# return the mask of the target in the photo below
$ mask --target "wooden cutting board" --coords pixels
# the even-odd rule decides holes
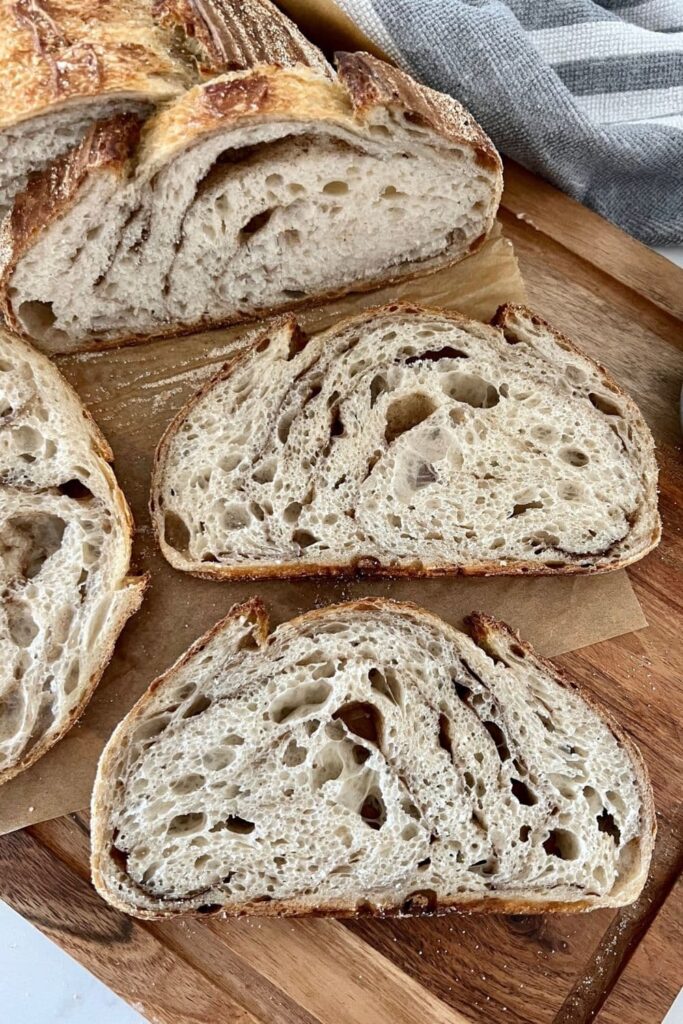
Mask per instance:
[[[258,1022],[265,1024],[453,1024],[464,1021],[576,1024],[597,1018],[600,1024],[658,1024],[683,982],[680,947],[683,918],[683,816],[681,805],[683,698],[683,474],[678,402],[683,375],[683,272],[520,168],[508,163],[501,216],[505,232],[514,242],[533,307],[600,359],[635,396],[651,426],[658,444],[664,536],[660,549],[629,571],[650,627],[558,659],[621,720],[642,748],[653,780],[660,829],[650,880],[643,898],[630,909],[561,917],[451,915],[434,919],[342,922],[332,920],[139,923],[102,904],[88,882],[88,816],[78,813],[0,839],[0,896],[144,1014],[159,1024]]]

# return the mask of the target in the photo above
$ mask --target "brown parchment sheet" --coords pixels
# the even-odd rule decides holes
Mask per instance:
[[[108,669],[80,723],[37,764],[0,788],[0,834],[86,807],[99,755],[113,728],[152,681],[237,602],[259,593],[267,605],[274,625],[310,608],[370,594],[417,602],[457,626],[472,609],[495,614],[519,630],[542,654],[555,655],[643,627],[646,623],[624,571],[597,577],[403,580],[212,582],[199,580],[172,569],[161,556],[152,536],[147,508],[151,464],[156,443],[175,412],[255,328],[250,326],[57,360],[60,367],[90,409],[114,449],[116,474],[135,516],[134,570],[151,573],[151,583],[141,608],[125,628]],[[497,227],[480,252],[455,267],[368,294],[347,297],[298,317],[306,330],[319,330],[351,312],[400,298],[458,310],[486,321],[504,301],[525,301],[524,288],[511,245]]]

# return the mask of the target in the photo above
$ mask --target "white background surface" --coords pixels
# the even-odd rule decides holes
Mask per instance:
[[[142,1017],[31,925],[0,901],[0,1005],[3,1019],[10,1024],[58,1024],[142,1024]],[[683,990],[664,1020],[667,1024],[683,1024]],[[683,267],[683,246],[657,251]],[[654,1020],[642,1024],[660,1024]]]

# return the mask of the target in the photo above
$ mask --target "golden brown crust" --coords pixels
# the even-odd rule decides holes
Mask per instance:
[[[118,0],[104,3],[97,0],[5,0],[0,5],[0,85],[4,103],[0,118],[0,130],[26,120],[82,101],[120,98],[153,105],[170,100],[203,78],[230,71],[244,70],[262,62],[282,66],[307,65],[330,77],[333,72],[322,54],[270,0]]]
[[[310,341],[293,316],[286,316],[275,322],[266,332],[255,335],[198,390],[175,415],[165,430],[158,444],[153,462],[149,508],[156,539],[165,557],[173,567],[197,577],[212,580],[257,580],[266,578],[339,577],[361,578],[365,577],[414,578],[468,576],[521,576],[594,575],[614,571],[638,561],[656,547],[661,537],[661,523],[657,509],[656,474],[648,494],[648,506],[652,511],[652,528],[647,546],[618,560],[592,555],[593,565],[587,557],[567,555],[567,559],[576,558],[559,567],[526,560],[502,562],[494,560],[477,562],[464,565],[424,564],[418,558],[411,564],[383,565],[373,559],[360,557],[351,563],[323,564],[297,562],[233,567],[208,563],[200,568],[191,563],[164,541],[163,516],[157,500],[161,487],[164,459],[169,446],[188,414],[217,386],[230,377],[237,367],[254,352],[264,337],[285,326]],[[489,326],[498,327],[507,335],[513,333],[512,321],[515,315],[521,315],[544,327],[562,349],[577,354],[598,373],[603,385],[627,404],[631,425],[638,431],[642,450],[649,453],[654,461],[654,442],[637,405],[617,384],[606,369],[525,306],[508,304],[499,308]],[[454,311],[431,308],[408,302],[396,302],[389,305],[367,309],[341,322],[336,328],[362,325],[399,312],[404,315],[437,316],[468,328],[475,322]]]
[[[102,754],[92,795],[91,817],[92,839],[91,868],[93,883],[102,897],[118,910],[146,920],[168,919],[181,913],[193,917],[207,917],[207,910],[187,909],[148,910],[132,906],[108,887],[101,868],[109,853],[108,819],[119,757],[138,720],[144,715],[153,696],[184,666],[235,619],[245,616],[254,618],[258,645],[264,647],[270,642],[268,613],[260,598],[253,598],[230,609],[229,613],[196,641],[164,674],[154,681],[117,728]],[[374,906],[367,898],[360,907],[355,903],[343,903],[313,908],[295,899],[269,902],[251,901],[236,907],[216,906],[208,915],[228,918],[246,916],[385,917],[434,915],[450,912],[523,914],[579,912],[625,904],[621,897],[590,897],[573,901],[529,896],[505,897],[492,892],[484,896],[463,897],[434,905],[429,901],[385,907]],[[550,661],[541,657],[506,624],[484,613],[472,612],[465,624],[472,638],[486,653],[492,635],[497,632],[513,639],[536,664],[549,673],[561,687],[575,691],[601,719],[632,758],[642,801],[641,872],[629,891],[629,898],[635,900],[646,879],[656,833],[654,798],[642,756],[638,748],[626,733],[584,688]],[[411,602],[398,602],[384,597],[366,597],[305,612],[285,623],[288,628],[296,628],[341,612],[387,612],[407,615],[421,622],[427,621],[442,629],[457,635],[457,630],[433,613]]]
[[[181,152],[207,138],[247,124],[281,120],[334,125],[364,137],[370,112],[383,107],[384,100],[372,100],[366,88],[360,101],[358,78],[352,71],[348,81],[331,82],[319,72],[303,66],[292,68],[260,65],[252,71],[232,73],[193,88],[146,123],[134,160],[120,163],[122,175],[135,173],[148,180]],[[26,223],[15,226],[6,220],[0,244],[0,306],[13,329],[23,334],[8,293],[14,266],[43,229],[66,211],[90,176],[113,166],[100,163],[84,164],[74,151],[35,176],[28,190],[45,197],[42,217],[35,203],[31,231]],[[419,86],[401,72],[386,67],[395,92],[386,91],[386,109],[413,115],[445,144],[473,147],[479,158],[489,162],[495,171],[493,209],[486,230],[491,229],[502,189],[502,167],[493,145],[457,102]],[[353,292],[362,292],[443,269],[479,249],[488,236],[484,233],[471,244],[467,253],[449,250],[438,256],[396,267],[389,273],[306,299],[293,301],[285,308],[295,310],[309,308]],[[188,325],[159,325],[158,329],[132,334],[109,342],[95,340],[82,346],[83,351],[146,341],[158,337],[174,337],[226,325],[252,321],[274,314],[272,309],[265,308],[249,313],[236,313],[231,316],[203,317]],[[382,62],[368,56],[379,82]],[[78,178],[70,169],[71,160],[79,164]],[[66,198],[62,180],[73,182]],[[415,108],[407,107],[412,95]],[[354,59],[367,55],[342,55]]]
[[[320,51],[302,35],[293,22],[268,0],[154,0],[153,11],[155,19],[185,41],[185,45],[198,61],[198,69],[204,75],[214,75],[230,71],[245,70],[262,63],[286,66],[297,64],[308,65],[331,77],[332,70]]]
[[[496,149],[475,120],[453,97],[433,90],[419,83],[397,68],[369,54],[339,52],[335,56],[340,82],[347,90],[356,118],[365,122],[377,107],[401,111],[411,124],[427,128],[453,143],[470,145],[474,148],[479,162],[502,174],[502,164]]]
[[[158,103],[171,98],[192,83],[188,69],[171,51],[168,32],[154,22],[150,0],[119,0],[115,3],[90,0],[5,0],[0,6],[0,91],[3,97],[0,130],[84,99],[122,96],[140,102]]]

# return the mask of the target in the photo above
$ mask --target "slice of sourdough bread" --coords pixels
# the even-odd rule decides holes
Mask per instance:
[[[522,307],[503,307],[492,327],[445,312],[397,304],[360,314],[307,341],[293,320],[283,322],[242,352],[182,410],[167,430],[156,455],[151,502],[153,520],[164,555],[176,568],[216,578],[343,573],[410,574],[581,573],[611,570],[642,557],[658,542],[660,531],[656,491],[657,470],[651,435],[637,407],[604,371],[539,318]]]
[[[20,340],[0,331],[0,575],[2,582],[0,608],[0,782],[4,782],[32,764],[70,728],[82,712],[110,658],[120,630],[141,601],[146,579],[129,577],[132,522],[128,507],[108,462],[113,458],[109,447],[75,393],[48,360]]]
[[[113,906],[139,917],[163,917],[184,912],[276,915],[314,913],[354,914],[435,911],[459,908],[516,913],[580,910],[628,904],[638,896],[647,876],[655,832],[653,800],[643,761],[629,738],[570,681],[499,622],[476,613],[469,622],[472,639],[417,606],[366,599],[311,612],[280,626],[269,637],[267,615],[257,599],[235,608],[152,685],[114,733],[100,760],[92,803],[92,874],[97,889]]]
[[[319,67],[260,65],[198,85],[147,122],[141,144],[136,120],[121,116],[95,126],[79,147],[38,176],[18,195],[0,240],[0,302],[10,325],[50,353],[109,345],[250,319],[446,266],[476,250],[492,225],[503,185],[500,158],[480,128],[454,99],[422,87],[400,71],[364,54],[341,54],[334,79]]]

